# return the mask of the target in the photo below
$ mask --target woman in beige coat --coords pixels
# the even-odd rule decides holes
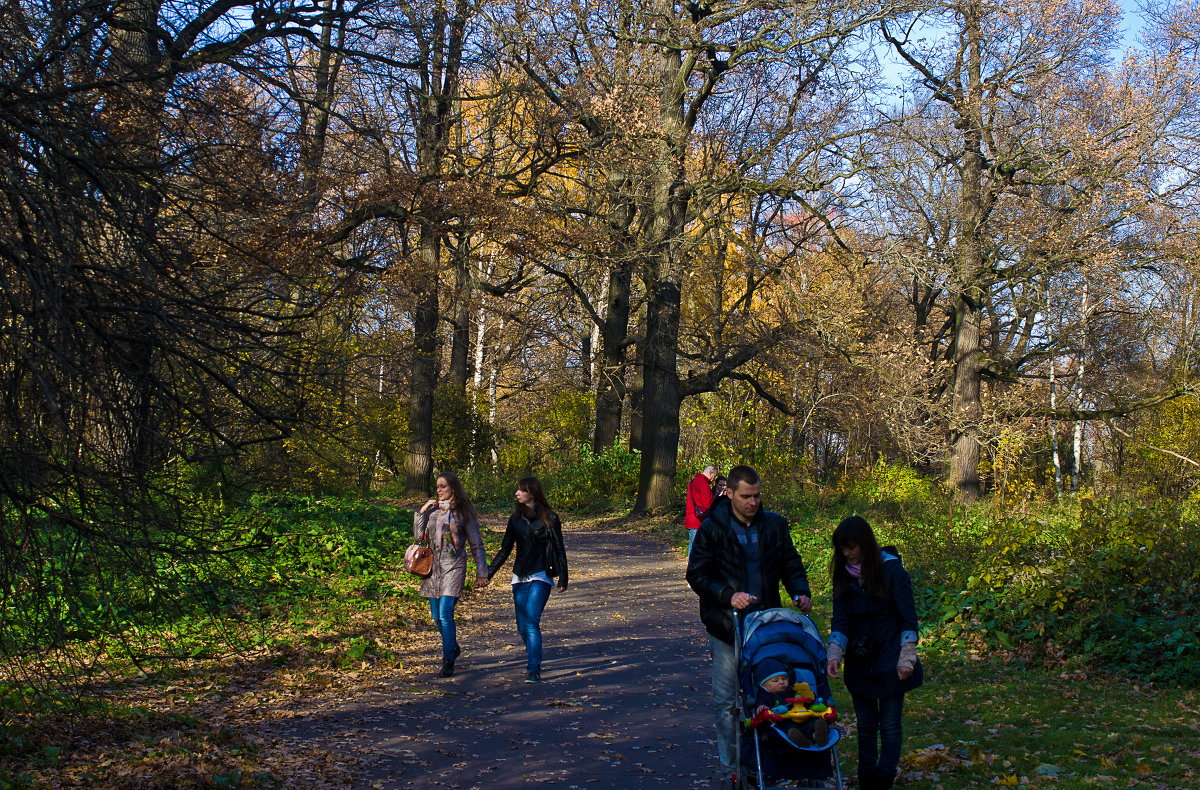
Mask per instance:
[[[442,646],[442,664],[438,676],[447,677],[454,675],[454,663],[461,652],[456,635],[454,609],[464,587],[467,567],[467,545],[471,547],[477,571],[476,586],[488,585],[487,560],[475,509],[456,475],[447,471],[436,479],[436,498],[428,500],[414,515],[414,536],[418,541],[427,538],[433,553],[432,573],[420,584],[419,594],[429,599],[431,616],[440,633]]]

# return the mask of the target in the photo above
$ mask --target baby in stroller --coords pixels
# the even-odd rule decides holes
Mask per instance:
[[[773,608],[753,612],[737,617],[739,700],[740,716],[745,717],[738,729],[739,776],[747,776],[758,790],[772,790],[777,787],[829,787],[828,780],[835,779],[835,788],[843,788],[836,752],[841,733],[834,725],[836,718],[830,687],[825,674],[826,653],[820,633],[808,617],[792,608]]]
[[[775,658],[764,658],[753,667],[757,688],[754,711],[755,716],[761,720],[771,713],[784,717],[779,721],[787,723],[788,727],[777,730],[792,744],[799,747],[824,747],[829,741],[829,727],[826,712],[830,709],[817,700],[808,683],[796,680],[794,669]]]

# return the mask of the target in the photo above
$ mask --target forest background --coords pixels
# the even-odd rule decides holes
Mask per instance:
[[[1200,580],[1200,403],[1197,398],[1200,210],[1200,14],[1192,2],[1147,5],[1139,44],[1118,52],[1120,9],[1105,0],[796,3],[765,0],[550,2],[318,0],[102,3],[17,1],[0,9],[0,182],[5,202],[0,235],[0,433],[0,695],[9,711],[80,698],[115,663],[143,667],[269,645],[272,627],[347,573],[363,595],[390,595],[382,574],[406,540],[402,529],[362,501],[426,497],[434,473],[454,469],[481,503],[503,506],[519,476],[536,473],[563,510],[677,516],[684,484],[704,464],[752,463],[816,557],[828,525],[847,512],[865,512],[902,548],[919,584],[924,622],[953,638],[1019,651],[1032,660],[1114,663],[1165,684],[1200,680],[1194,602]]]

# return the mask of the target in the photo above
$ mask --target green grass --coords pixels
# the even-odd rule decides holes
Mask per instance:
[[[1125,680],[1071,667],[1030,667],[1009,655],[971,656],[955,645],[924,650],[926,685],[907,695],[904,719],[905,742],[901,786],[912,790],[950,790],[980,787],[1075,788],[1200,788],[1200,694],[1195,690],[1131,685]],[[856,741],[850,736],[842,748],[842,770],[849,776],[856,775]],[[839,699],[843,722],[852,722],[855,716],[843,688]]]

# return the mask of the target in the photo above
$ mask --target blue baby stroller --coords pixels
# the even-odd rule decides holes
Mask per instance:
[[[789,726],[791,719],[769,721],[770,717],[755,717],[757,685],[755,668],[768,660],[790,667],[793,682],[808,684],[817,699],[812,707],[835,707],[825,672],[826,656],[823,640],[810,618],[793,609],[776,608],[736,615],[740,708],[746,716],[738,728],[738,776],[746,778],[748,786],[764,790],[780,787],[843,787],[836,745],[842,736],[838,728],[830,726],[823,743],[807,742],[793,734],[797,731]]]

